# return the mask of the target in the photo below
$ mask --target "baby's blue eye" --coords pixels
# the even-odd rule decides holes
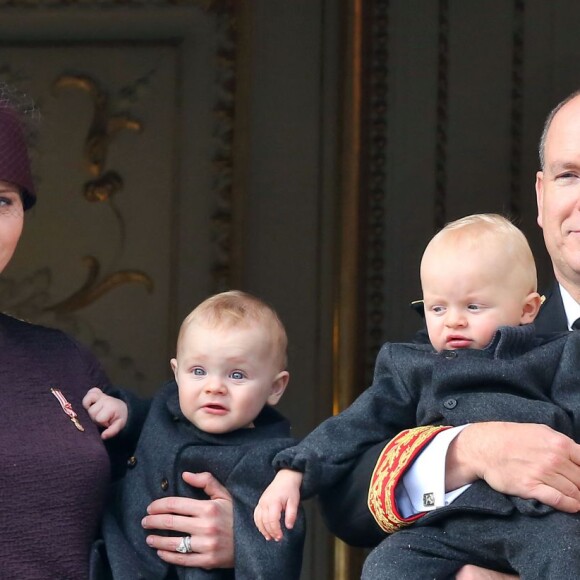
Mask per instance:
[[[479,310],[480,309],[479,305],[475,304],[472,304],[468,305],[468,310],[475,311]]]
[[[197,367],[196,366],[193,370],[193,374],[197,376],[202,376],[206,374],[203,368]]]
[[[236,380],[240,380],[244,378],[244,374],[240,371],[233,371],[230,376],[231,376],[232,379]]]

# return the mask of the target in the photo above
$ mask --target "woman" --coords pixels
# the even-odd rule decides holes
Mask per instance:
[[[34,325],[0,314],[0,392],[2,415],[0,426],[0,567],[2,577],[35,580],[88,578],[90,547],[96,536],[110,478],[110,460],[97,428],[82,407],[82,398],[94,385],[110,391],[110,384],[99,364],[89,351],[63,332]],[[202,502],[181,498],[165,498],[152,503],[142,523],[149,530],[164,529],[191,536],[192,553],[176,553],[181,538],[165,537],[154,532],[147,541],[165,561],[187,566],[204,567],[227,567],[233,561],[231,504],[226,491],[208,474],[184,475],[187,482],[205,489],[211,500]],[[6,267],[15,251],[23,228],[24,213],[37,202],[25,138],[25,119],[9,87],[0,85],[0,273]]]

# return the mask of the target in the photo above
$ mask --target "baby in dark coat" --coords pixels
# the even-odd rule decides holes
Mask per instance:
[[[108,563],[113,579],[158,579],[176,576],[185,579],[298,579],[300,574],[304,536],[303,516],[284,542],[266,543],[253,524],[252,513],[260,495],[275,473],[271,464],[274,456],[281,450],[296,443],[290,436],[289,423],[273,409],[283,395],[289,379],[286,356],[287,339],[285,330],[277,315],[268,305],[248,294],[233,291],[215,295],[202,303],[183,321],[178,338],[176,357],[170,361],[176,379],[167,384],[154,398],[126,475],[115,487],[113,497],[103,519],[102,529]],[[140,523],[150,502],[164,496],[192,496],[200,492],[186,485],[180,476],[184,472],[211,472],[231,494],[234,505],[234,547],[235,561],[230,569],[213,570],[168,566],[146,544],[146,533]],[[93,389],[87,395],[84,402],[92,419],[103,427],[117,431],[126,422],[127,410],[124,402]],[[192,552],[191,537],[175,537],[175,550],[184,554]]]
[[[542,337],[536,335],[532,323],[540,306],[533,255],[523,234],[507,220],[497,215],[474,215],[449,224],[429,242],[420,265],[426,324],[431,345],[407,344],[385,344],[378,355],[373,384],[342,414],[325,421],[298,445],[280,452],[273,462],[279,473],[260,499],[254,521],[267,540],[283,538],[280,522],[283,511],[286,526],[291,529],[301,496],[307,497],[335,484],[367,448],[382,441],[391,440],[374,470],[367,503],[379,526],[389,534],[365,561],[362,579],[452,578],[465,563],[532,578],[576,578],[580,569],[580,517],[557,511],[536,501],[507,496],[493,490],[482,478],[458,491],[454,502],[406,519],[398,513],[394,499],[397,491],[386,475],[413,461],[425,441],[446,428],[484,421],[514,421],[546,424],[578,440],[580,436],[580,333],[574,332]],[[434,494],[423,495],[423,506],[434,506]],[[406,438],[394,436],[419,425]]]

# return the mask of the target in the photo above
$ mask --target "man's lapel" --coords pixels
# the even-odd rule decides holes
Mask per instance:
[[[560,332],[568,330],[567,318],[563,304],[558,283],[555,281],[549,291],[545,294],[546,298],[534,322],[538,334],[546,334],[552,332]]]

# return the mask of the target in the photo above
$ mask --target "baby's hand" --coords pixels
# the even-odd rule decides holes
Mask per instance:
[[[83,399],[82,404],[87,411],[92,421],[105,429],[100,435],[103,440],[113,437],[119,433],[127,423],[128,415],[128,411],[126,403],[121,400],[105,394],[99,388],[95,387],[90,389]]]
[[[282,531],[280,522],[282,512],[286,512],[284,521],[286,528],[291,529],[296,521],[300,498],[300,488],[303,478],[303,473],[287,469],[279,471],[274,479],[262,495],[254,512],[254,522],[266,540],[280,541],[282,537]]]

